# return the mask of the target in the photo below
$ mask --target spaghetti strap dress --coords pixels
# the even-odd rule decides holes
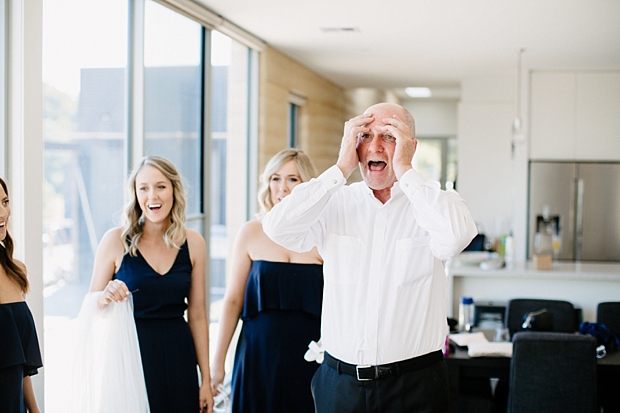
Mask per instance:
[[[184,313],[187,307],[186,300],[190,292],[192,266],[186,241],[180,249],[170,270],[164,274],[157,273],[138,251],[137,256],[125,255],[115,278],[124,281],[133,295],[134,315],[149,403],[151,413],[196,413],[199,409],[199,388],[196,352],[190,329],[184,318]]]
[[[23,377],[38,374],[38,368],[43,367],[36,329],[32,315],[26,301],[0,304],[0,413],[24,413],[25,409],[23,393]]]
[[[244,306],[241,316],[243,323],[235,354],[232,377],[232,413],[315,413],[310,382],[319,365],[315,362],[308,362],[304,359],[309,343],[320,339],[320,330],[323,289],[323,265],[260,261],[253,261],[246,286]]]

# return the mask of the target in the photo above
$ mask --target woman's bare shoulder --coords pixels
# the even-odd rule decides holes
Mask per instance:
[[[19,283],[15,280],[7,275],[5,269],[0,266],[0,303],[11,302],[16,302],[25,300],[25,295]],[[14,263],[21,269],[26,273],[26,267],[24,263],[18,260],[13,259]]]
[[[23,271],[27,274],[27,269],[26,265],[22,261],[15,259],[14,260],[15,264]]]
[[[193,246],[204,246],[206,245],[205,240],[202,234],[199,233],[199,232],[192,229],[186,229],[186,237],[188,244],[190,248]]]
[[[117,238],[115,239],[121,240],[121,236],[123,229],[122,227],[113,227],[105,232],[102,239],[109,238]]]
[[[247,245],[258,241],[262,242],[266,236],[263,231],[261,222],[255,219],[248,221],[241,225],[238,232],[236,242],[238,243],[242,243]]]
[[[251,233],[263,233],[262,225],[261,221],[257,220],[258,219],[254,219],[244,223],[242,227],[242,230],[247,231]]]
[[[107,231],[103,236],[99,244],[98,250],[106,253],[116,255],[121,254],[121,257],[124,253],[124,243],[121,237],[123,229],[120,227],[116,227]]]

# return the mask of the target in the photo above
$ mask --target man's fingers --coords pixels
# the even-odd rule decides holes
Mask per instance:
[[[349,133],[354,132],[355,136],[359,133],[367,130],[366,125],[372,122],[374,116],[370,115],[360,115],[350,119],[349,121],[345,122],[345,137]]]

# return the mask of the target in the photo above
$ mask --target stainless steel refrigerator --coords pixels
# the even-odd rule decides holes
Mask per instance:
[[[547,209],[548,215],[559,219],[560,250],[556,254],[556,258],[560,260],[585,261],[613,261],[620,262],[620,163],[568,162],[545,162],[531,161],[529,167],[528,258],[533,256],[537,225],[543,214],[543,209]]]

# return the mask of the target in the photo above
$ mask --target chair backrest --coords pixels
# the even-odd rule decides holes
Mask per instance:
[[[507,304],[504,319],[505,326],[510,330],[511,337],[516,333],[524,330],[522,327],[526,314],[544,309],[551,313],[552,317],[551,323],[551,327],[545,330],[556,332],[574,333],[578,331],[579,325],[577,313],[574,307],[570,302],[558,300],[518,298],[510,300]]]
[[[599,324],[604,324],[616,337],[620,338],[620,302],[600,302],[597,307],[597,317],[596,322]]]
[[[574,334],[546,332],[522,332],[516,334],[513,340],[513,353],[511,361],[508,408],[508,413],[593,413],[598,411],[597,394],[597,376],[596,341],[593,337]]]

